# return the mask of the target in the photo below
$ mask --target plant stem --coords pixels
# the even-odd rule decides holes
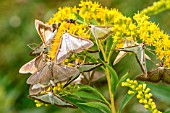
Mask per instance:
[[[107,61],[109,65],[110,62],[110,58],[113,53],[114,47],[115,49],[116,41],[114,44],[113,43],[109,53]]]
[[[111,84],[110,74],[108,69],[106,66],[105,72],[107,80],[110,97],[111,103],[111,109],[112,113],[116,113],[115,109],[114,100],[114,94],[112,94],[111,86],[110,82]],[[103,55],[104,59],[104,61],[108,63],[108,61],[106,60],[108,60],[106,56],[106,54],[103,48],[101,41],[99,41],[99,47]]]

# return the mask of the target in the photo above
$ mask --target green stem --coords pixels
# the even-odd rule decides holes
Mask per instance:
[[[110,97],[111,103],[111,109],[112,113],[116,113],[115,109],[114,100],[114,95],[112,93],[111,86],[110,82],[111,84],[111,80],[109,71],[107,67],[106,66],[105,72],[107,80]],[[108,63],[108,61],[106,60],[108,60],[106,56],[106,54],[103,48],[101,41],[99,41],[99,47],[103,55],[104,59],[104,61]]]
[[[117,42],[114,43],[114,45],[113,43],[109,53],[107,61],[109,65],[110,62],[110,59],[114,51],[113,51],[115,47]]]

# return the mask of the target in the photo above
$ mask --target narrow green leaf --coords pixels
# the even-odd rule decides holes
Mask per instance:
[[[111,113],[111,112],[110,108],[106,105],[100,102],[89,102],[87,103],[78,103],[80,104],[87,105],[85,106],[93,107],[99,109],[104,113]]]
[[[118,86],[124,81],[128,78],[128,71],[126,74],[122,76],[118,83]]]
[[[81,90],[85,91],[86,90],[94,92],[95,94],[99,96],[104,100],[106,104],[110,106],[110,104],[105,98],[97,89],[87,85],[80,85],[79,90]]]
[[[136,93],[131,95],[129,95],[128,92],[125,96],[123,101],[118,112],[119,113],[121,113],[123,109],[132,98]]]
[[[112,92],[114,93],[118,83],[118,78],[117,74],[114,69],[110,66],[108,66],[110,65],[104,62],[105,61],[100,60],[108,69],[111,75],[111,84]]]
[[[100,96],[93,93],[89,93],[81,91],[77,91],[79,92],[75,92],[70,95],[73,95],[79,97],[83,97],[84,98],[96,100],[103,101],[103,100]]]
[[[86,113],[104,113],[100,110],[96,108],[92,107],[91,107],[84,105],[79,104],[78,107],[81,109]]]
[[[96,20],[93,18],[90,20],[90,23],[93,25],[97,25],[98,24]]]
[[[102,111],[96,108],[85,105],[81,104],[78,103],[84,103],[84,100],[80,100],[80,98],[78,101],[77,97],[75,100],[75,98],[65,97],[65,99],[69,101],[75,105],[83,111],[85,112],[83,113],[104,113]]]
[[[74,14],[76,18],[76,21],[81,24],[84,24],[85,23],[84,20],[79,14],[75,13]]]

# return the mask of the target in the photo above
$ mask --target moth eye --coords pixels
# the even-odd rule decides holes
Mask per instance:
[[[58,23],[58,29],[60,27],[61,23]]]

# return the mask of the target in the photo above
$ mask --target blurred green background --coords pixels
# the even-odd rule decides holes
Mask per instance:
[[[34,22],[35,18],[45,22],[52,17],[59,7],[66,6],[73,6],[78,4],[80,0],[0,0],[0,113],[46,113],[48,112],[53,113],[80,113],[81,111],[80,109],[76,109],[64,108],[61,109],[57,107],[53,106],[44,107],[37,108],[32,100],[27,98],[29,85],[28,86],[25,82],[29,75],[22,75],[18,73],[19,68],[34,57],[29,56],[28,54],[31,49],[26,44],[39,43],[40,39],[35,29]],[[116,8],[124,14],[124,15],[132,17],[134,14],[152,4],[155,0],[95,0],[108,8]],[[149,87],[153,88],[154,99],[157,105],[159,110],[166,110],[170,109],[170,99],[168,98],[170,94],[170,89],[168,85],[163,84],[149,84]],[[129,69],[134,68],[130,75],[136,75],[140,73],[140,70],[138,65],[134,63],[135,61],[134,57],[126,56],[120,63],[114,66],[119,76],[121,76],[126,73]],[[169,10],[160,13],[154,16],[151,16],[151,20],[158,24],[166,33],[170,34],[170,20],[169,22],[170,14]],[[124,113],[143,113],[145,110],[142,105],[138,104],[137,100],[134,98],[125,108]],[[118,108],[122,100],[123,96],[126,92],[127,88],[118,87],[115,98],[116,98],[116,108]],[[104,86],[99,88],[103,94],[107,97],[108,95],[107,88],[108,87]],[[149,62],[148,69],[152,69],[152,63],[154,62]],[[124,67],[129,67],[124,71]],[[133,62],[127,62],[132,61]]]

